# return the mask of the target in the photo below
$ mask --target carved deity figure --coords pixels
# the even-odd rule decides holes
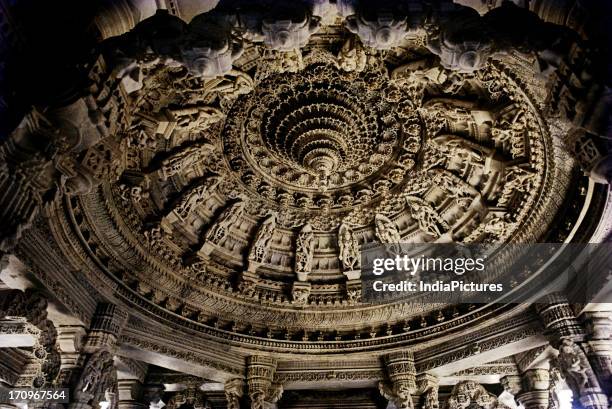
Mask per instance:
[[[361,72],[365,69],[367,61],[367,56],[364,49],[357,37],[350,37],[344,44],[341,49],[336,58],[338,68],[339,68],[347,72]]]
[[[383,243],[400,243],[401,237],[398,231],[397,227],[394,222],[387,217],[381,214],[377,214],[375,217],[375,232],[378,239]]]
[[[440,237],[443,233],[442,228],[446,230],[451,229],[448,224],[431,205],[422,199],[415,196],[406,196],[407,203],[410,208],[412,217],[417,221],[420,230],[435,237]]]
[[[442,135],[431,140],[437,146],[439,150],[447,154],[451,158],[458,158],[463,162],[479,164],[484,164],[485,158],[482,152],[474,147],[461,137],[453,135]]]
[[[391,245],[389,251],[393,254],[400,254],[399,244],[401,240],[401,237],[395,223],[387,217],[381,214],[377,214],[375,217],[375,232],[376,236],[380,241],[381,243]]]
[[[209,241],[218,244],[222,238],[226,235],[230,227],[236,223],[243,212],[245,207],[245,201],[239,200],[223,210],[213,227],[206,232],[206,241]]]
[[[188,107],[177,109],[168,109],[169,113],[174,117],[177,123],[177,128],[187,131],[204,130],[208,128],[213,124],[223,119],[224,115],[222,111],[217,108],[209,106],[196,106],[194,107]]]
[[[570,385],[575,392],[581,392],[589,383],[589,378],[588,373],[590,366],[584,353],[579,346],[569,339],[564,339],[559,348],[559,353],[557,360],[560,368],[563,372],[569,385]]]
[[[203,143],[201,144],[189,146],[184,149],[163,160],[160,168],[161,176],[161,180],[166,180],[172,176],[179,173],[184,169],[191,165],[201,161],[205,157],[215,150],[214,145],[207,143]]]
[[[343,223],[340,227],[338,236],[339,250],[339,258],[342,263],[343,269],[349,271],[358,269],[360,265],[360,255],[358,242],[352,229],[347,224]]]
[[[474,381],[461,381],[454,386],[450,396],[447,401],[447,409],[454,409],[481,408],[492,409],[510,409],[506,406],[499,402],[495,396],[487,391],[482,385]]]
[[[116,402],[112,392],[116,386],[116,374],[114,370],[112,355],[107,350],[101,350],[90,356],[75,389],[74,402],[78,404],[86,404],[92,400],[100,402],[107,400],[109,403],[108,407],[113,408]]]
[[[388,384],[384,382],[379,382],[379,390],[382,396],[388,400],[391,403],[398,409],[410,409],[414,408],[413,402],[409,387],[405,383],[401,382],[396,382],[392,387]]]
[[[242,95],[250,93],[254,87],[253,80],[248,73],[233,69],[228,73],[222,77],[207,81],[204,86],[204,92],[207,94],[217,93],[228,99],[234,99]]]
[[[454,198],[459,206],[462,208],[468,208],[473,199],[469,191],[466,187],[464,181],[445,171],[438,172],[435,177],[437,183],[447,191],[449,197]]]
[[[314,236],[311,225],[307,222],[302,228],[296,239],[295,268],[299,281],[306,281],[307,275],[311,272],[315,243]]]
[[[171,214],[175,214],[179,218],[183,220],[187,219],[189,215],[209,197],[211,191],[220,183],[220,177],[217,175],[213,175],[208,177],[202,182],[182,196],[170,213],[169,213],[167,217]]]
[[[423,409],[437,409],[439,408],[438,387],[428,389],[425,393],[424,398]]]
[[[276,223],[276,214],[270,214],[264,221],[257,231],[257,232],[248,256],[248,261],[258,262],[260,263],[264,261],[268,253]]]

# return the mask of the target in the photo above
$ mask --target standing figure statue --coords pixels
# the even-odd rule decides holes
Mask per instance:
[[[344,270],[351,271],[358,269],[360,266],[360,258],[359,245],[353,231],[347,224],[343,223],[339,229],[338,241],[339,243],[339,258],[342,263]]]
[[[302,228],[296,240],[296,250],[295,269],[298,277],[298,281],[306,281],[308,275],[311,271],[315,244],[314,236],[311,225],[307,222]]]
[[[395,223],[387,217],[381,214],[377,214],[375,217],[375,233],[380,242],[384,244],[390,245],[388,249],[392,254],[400,254],[399,244],[401,240],[400,234]]]
[[[407,203],[411,211],[412,218],[416,220],[420,230],[430,235],[437,237],[441,236],[443,233],[441,228],[450,229],[450,227],[446,221],[441,217],[435,209],[429,204],[422,199],[414,196],[406,196]]]
[[[196,208],[200,206],[206,199],[210,197],[211,191],[219,184],[221,179],[219,175],[211,175],[203,180],[202,182],[190,190],[182,196],[172,210],[167,214],[166,219],[171,222],[175,219],[186,220]]]
[[[232,225],[236,223],[244,210],[245,204],[241,199],[223,210],[214,226],[206,232],[206,240],[216,244],[218,244],[227,233]]]
[[[276,226],[276,214],[270,214],[259,228],[256,235],[248,256],[248,261],[253,262],[262,263],[265,259],[269,250],[273,233]]]

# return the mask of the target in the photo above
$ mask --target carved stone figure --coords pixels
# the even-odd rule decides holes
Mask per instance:
[[[299,282],[294,282],[291,295],[292,295],[292,304],[302,306],[307,304],[309,295],[311,290],[310,283],[304,283],[297,281]]]
[[[381,243],[389,245],[388,247],[389,251],[393,254],[400,254],[400,247],[401,237],[395,223],[387,217],[382,214],[377,214],[375,217],[375,232],[376,236],[380,241]]]
[[[254,87],[253,79],[247,73],[234,69],[233,69],[222,77],[207,81],[204,86],[204,93],[211,94],[217,93],[228,99],[232,100],[240,96],[250,93]]]
[[[173,218],[171,215],[175,215],[179,220],[186,220],[192,212],[210,196],[212,190],[222,181],[218,175],[213,175],[207,177],[180,197],[178,201],[167,215],[166,218],[171,222]]]
[[[217,108],[208,106],[197,106],[188,108],[172,109],[169,110],[170,114],[174,117],[177,123],[177,127],[186,131],[205,130],[213,124],[223,119],[224,115],[222,111]]]
[[[377,214],[375,217],[375,230],[377,238],[383,243],[398,243],[402,240],[397,227],[394,222],[387,217],[381,214]]]
[[[429,204],[422,199],[415,196],[408,196],[406,198],[407,203],[411,211],[411,215],[417,222],[420,230],[430,235],[437,237],[441,236],[446,230],[450,229],[449,225],[430,204]]]
[[[313,261],[315,243],[311,225],[307,223],[307,224],[303,226],[297,238],[296,242],[295,265],[296,273],[299,281],[306,281],[312,267],[312,259]]]
[[[300,49],[295,49],[297,50],[292,50],[281,53],[279,55],[276,66],[276,70],[281,73],[286,72],[294,73],[299,71],[304,68],[302,53]]]
[[[163,160],[160,168],[161,178],[163,180],[167,180],[172,176],[181,172],[186,168],[201,161],[215,149],[213,144],[203,143],[186,147],[186,148]]]
[[[268,396],[266,400],[266,401],[270,403],[275,404],[280,400],[284,392],[284,389],[282,384],[278,383],[273,383],[268,392]]]
[[[305,13],[301,21],[281,20],[276,21],[264,20],[262,24],[263,42],[268,47],[280,51],[289,51],[301,48],[307,43],[310,37],[319,27],[319,19]]]
[[[352,229],[348,225],[344,223],[340,226],[338,235],[339,253],[339,258],[342,263],[343,269],[349,271],[355,270],[359,268],[361,260],[360,259],[359,245]]]
[[[263,263],[268,253],[276,224],[276,214],[270,214],[263,222],[258,229],[249,253],[248,258],[249,262]]]
[[[365,69],[367,61],[367,56],[364,49],[359,40],[355,37],[350,37],[344,44],[337,56],[337,64],[340,69],[349,72],[361,72]]]
[[[112,356],[108,350],[100,350],[90,356],[85,366],[78,382],[75,388],[75,401],[81,403],[87,404],[90,400],[94,399],[98,401],[104,400],[105,395],[112,387],[110,383],[113,379],[113,372],[114,370]]]
[[[564,339],[559,348],[558,362],[560,368],[566,375],[567,382],[571,384],[573,390],[577,391],[581,391],[586,387],[589,382],[589,377],[587,373],[590,368],[583,351],[572,341],[568,339]]]
[[[486,391],[484,387],[475,381],[461,381],[454,386],[446,406],[449,409],[463,409],[477,407],[477,408],[500,409],[509,409],[508,407],[498,401],[494,395]]]
[[[379,390],[382,396],[388,400],[391,403],[398,409],[410,409],[414,408],[414,404],[412,398],[409,388],[406,384],[400,382],[396,383],[393,387],[388,384],[384,382],[379,382]]]
[[[217,244],[219,244],[222,238],[226,236],[231,226],[235,224],[244,211],[245,204],[242,200],[238,200],[225,209],[223,211],[219,216],[213,227],[208,230],[205,237],[207,241]]]

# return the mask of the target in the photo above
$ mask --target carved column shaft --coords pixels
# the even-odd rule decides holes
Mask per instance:
[[[244,394],[244,383],[242,379],[231,379],[225,382],[224,389],[228,409],[240,409],[240,401]]]
[[[416,379],[416,370],[413,353],[409,351],[401,351],[389,354],[384,359],[388,376],[391,383],[390,387],[382,382],[379,386],[381,393],[385,397],[398,408],[414,408],[412,394],[417,392]]]
[[[263,409],[272,386],[273,379],[277,364],[277,361],[273,358],[266,356],[251,356],[247,358],[247,378],[248,392],[251,403],[251,409]]]
[[[420,395],[420,409],[438,409],[440,405],[439,404],[438,389],[439,391],[439,382],[438,378],[432,375],[428,374],[421,374],[417,376],[416,381],[417,388]]]
[[[581,346],[585,339],[585,333],[575,316],[570,304],[560,296],[553,296],[546,300],[550,304],[540,304],[536,307],[547,330],[552,333],[552,344],[560,351],[557,359],[553,361],[553,366],[558,367],[566,381],[572,390],[575,401],[586,408],[601,409],[608,409],[608,398],[603,392],[599,381],[587,357],[584,346],[588,349],[588,345]]]
[[[585,327],[587,331],[588,341],[587,355],[595,373],[600,381],[601,386],[610,399],[612,396],[612,312],[585,312],[582,317]]]
[[[84,365],[82,371],[72,384],[71,401],[67,408],[72,409],[88,409],[104,400],[110,399],[115,402],[118,398],[117,376],[114,364],[114,356],[118,337],[127,320],[128,314],[115,305],[107,303],[100,303],[97,307],[83,349],[84,354],[82,358]],[[123,393],[127,392],[124,387]]]
[[[124,379],[117,382],[118,395],[117,399],[118,409],[145,409],[149,406],[141,403],[142,389],[142,385],[140,381],[136,379]]]

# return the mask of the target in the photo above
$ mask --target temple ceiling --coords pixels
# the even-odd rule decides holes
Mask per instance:
[[[90,320],[98,303],[111,302],[126,313],[126,327],[119,338],[119,354],[221,382],[244,373],[245,357],[261,351],[282,358],[278,372],[284,383],[305,382],[299,363],[287,364],[298,355],[321,359],[317,382],[344,375],[325,366],[327,357],[345,356],[368,387],[381,377],[380,356],[409,349],[417,372],[464,377],[486,364],[545,344],[536,310],[522,305],[433,303],[402,299],[374,303],[364,299],[359,278],[360,249],[382,243],[433,243],[496,244],[584,242],[610,234],[608,187],[594,182],[607,171],[599,165],[605,153],[588,129],[574,124],[587,109],[571,100],[558,84],[588,81],[588,70],[568,74],[584,56],[574,42],[578,36],[507,5],[484,16],[458,5],[385,14],[370,3],[362,8],[340,0],[335,4],[302,2],[295,9],[221,8],[195,16],[188,24],[169,11],[159,11],[129,31],[100,43],[97,56],[88,66],[88,95],[65,110],[32,111],[12,135],[16,143],[3,146],[4,169],[30,182],[32,210],[23,199],[18,216],[1,228],[13,234],[0,247],[15,252],[62,305],[84,323]],[[52,140],[39,167],[23,159],[20,142],[35,133]],[[563,50],[573,61],[553,67],[551,40],[560,36],[572,45]],[[510,17],[525,17],[522,36],[501,22]],[[512,359],[504,371],[516,373]],[[507,344],[515,348],[492,356]],[[196,365],[185,371],[184,360]]]
[[[235,334],[243,343],[334,341],[358,340],[361,336],[393,343],[397,335],[414,340],[441,333],[493,314],[499,307],[399,301],[374,305],[364,301],[351,273],[359,268],[359,247],[375,243],[515,243],[544,241],[554,231],[562,241],[568,237],[585,202],[586,181],[576,181],[577,160],[564,149],[563,124],[546,113],[545,83],[534,55],[516,50],[495,54],[487,61],[474,60],[482,50],[467,51],[461,68],[432,53],[428,31],[416,28],[389,43],[380,42],[351,25],[340,17],[319,21],[319,30],[311,33],[298,23],[291,23],[293,47],[285,47],[279,38],[243,38],[241,53],[233,55],[230,68],[222,68],[227,56],[216,56],[216,65],[192,60],[175,64],[148,54],[122,69],[120,93],[110,94],[116,77],[103,77],[111,57],[99,58],[90,73],[100,81],[98,99],[107,99],[118,137],[113,143],[99,144],[93,155],[113,157],[107,178],[92,187],[91,172],[66,178],[65,189],[72,193],[47,212],[58,250],[75,266],[85,263],[94,287],[107,297],[117,297],[152,318],[218,334]],[[565,199],[573,203],[566,226],[557,226],[553,221]],[[190,22],[189,30],[215,23],[214,16],[204,14]],[[177,22],[160,13],[144,23],[172,27]],[[209,69],[224,69],[225,74],[209,73]],[[126,98],[122,105],[112,98]]]

